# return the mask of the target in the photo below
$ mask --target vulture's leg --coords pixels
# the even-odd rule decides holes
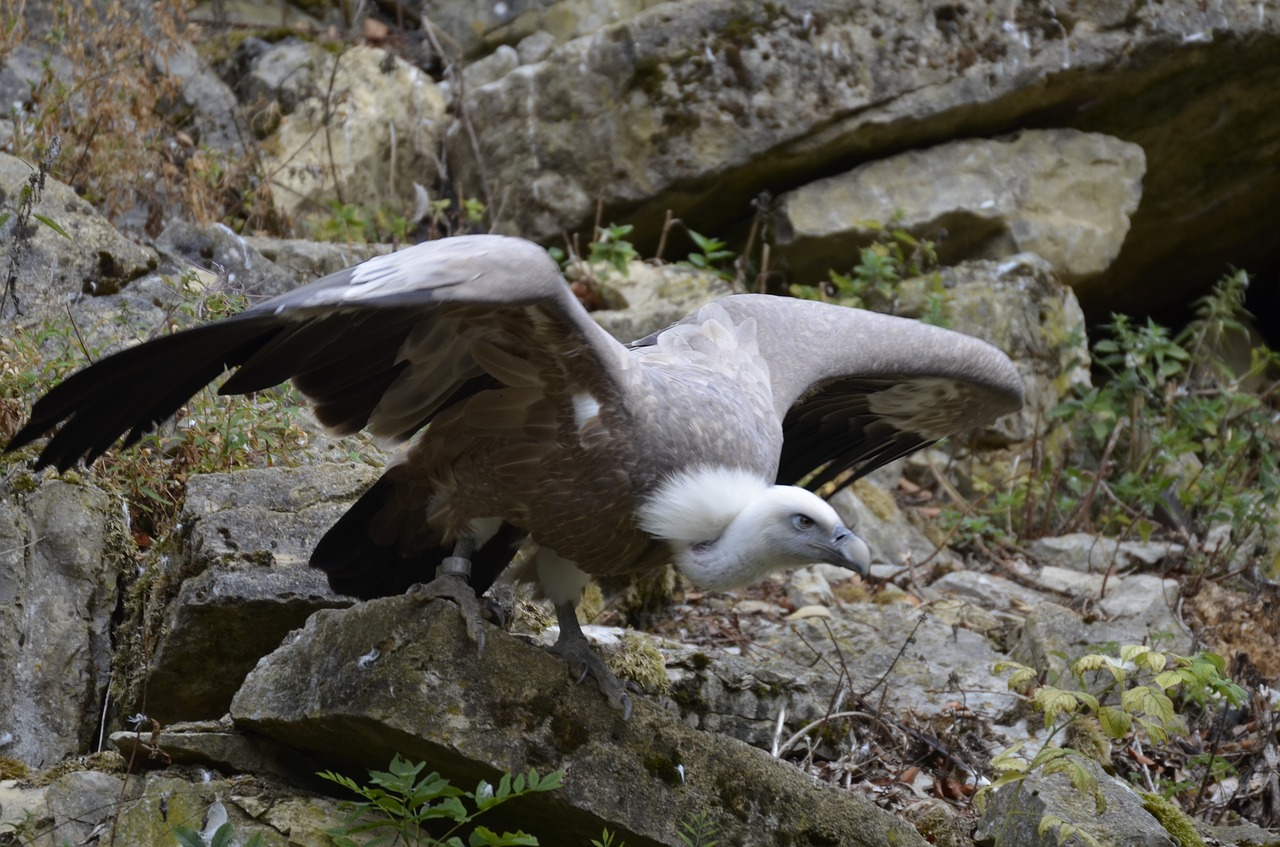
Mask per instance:
[[[618,679],[588,642],[577,620],[575,603],[571,601],[554,603],[560,631],[557,641],[548,651],[564,659],[580,685],[590,674],[613,708],[623,711],[623,720],[628,720],[632,712],[632,704],[627,692],[628,686]]]
[[[539,547],[535,557],[536,572],[542,592],[552,602],[556,612],[560,632],[557,641],[548,651],[564,659],[579,684],[589,676],[593,677],[612,707],[622,711],[624,719],[630,718],[632,707],[626,686],[618,679],[589,644],[577,620],[576,607],[589,578],[574,562],[563,558],[547,547]]]
[[[469,581],[471,576],[471,556],[475,546],[475,539],[465,535],[456,542],[452,555],[443,559],[437,568],[435,578],[428,583],[417,585],[411,591],[424,600],[445,599],[452,601],[458,606],[470,637],[476,643],[478,652],[483,651],[486,641],[485,636],[482,605]]]

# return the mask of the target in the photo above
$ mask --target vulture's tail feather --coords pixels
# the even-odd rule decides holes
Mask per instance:
[[[416,584],[430,582],[442,560],[453,554],[453,545],[439,540],[407,554],[392,544],[379,543],[374,537],[373,525],[385,523],[386,509],[395,510],[396,488],[395,467],[377,481],[322,537],[312,554],[310,564],[326,572],[330,586],[337,593],[364,599],[401,594]],[[510,562],[526,533],[504,522],[497,533],[473,551],[471,584],[477,595],[484,594]],[[425,519],[425,514],[405,517],[420,525]]]

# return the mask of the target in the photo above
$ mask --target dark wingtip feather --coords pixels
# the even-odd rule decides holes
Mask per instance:
[[[178,410],[191,396],[226,369],[237,365],[269,338],[275,327],[260,320],[240,320],[234,318],[159,338],[119,352],[81,370],[54,387],[34,404],[30,419],[5,447],[5,453],[16,450],[54,432],[35,462],[36,469],[51,465],[64,472],[81,460],[91,463],[124,435],[129,445]]]

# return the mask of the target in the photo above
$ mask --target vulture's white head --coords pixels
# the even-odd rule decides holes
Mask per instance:
[[[667,540],[673,548],[675,564],[694,584],[717,591],[748,584],[773,571],[822,562],[852,569],[865,576],[870,566],[870,552],[866,544],[843,524],[833,508],[813,493],[795,486],[767,485],[748,472],[719,468],[703,468],[684,473],[661,486],[638,511],[639,526],[653,536]]]

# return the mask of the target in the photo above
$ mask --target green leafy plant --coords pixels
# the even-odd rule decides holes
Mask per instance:
[[[678,834],[680,841],[687,847],[717,847],[719,841],[715,838],[719,833],[718,827],[713,824],[705,811],[700,811],[681,823],[681,830]]]
[[[720,842],[714,838],[720,833],[718,827],[713,824],[705,811],[700,811],[681,822],[680,829],[677,835],[681,843],[689,847],[716,847]],[[599,839],[592,839],[590,847],[625,847],[625,842],[616,842],[614,835],[606,828]]]
[[[1280,501],[1280,467],[1273,445],[1280,432],[1272,407],[1279,384],[1267,377],[1280,362],[1280,355],[1259,344],[1232,366],[1222,352],[1235,342],[1243,342],[1243,299],[1248,277],[1239,271],[1221,280],[1197,305],[1196,318],[1177,334],[1151,320],[1141,322],[1115,314],[1103,337],[1093,344],[1094,363],[1102,375],[1097,386],[1079,389],[1046,415],[1060,424],[1064,444],[1052,461],[1032,461],[1015,481],[1002,490],[986,490],[989,497],[977,513],[989,518],[982,537],[986,544],[1084,531],[1145,540],[1169,523],[1185,538],[1200,540],[1190,551],[1190,565],[1208,572],[1221,572],[1248,549],[1266,549],[1276,538],[1274,511]],[[952,526],[970,520],[972,513],[944,512],[944,522]]]
[[[357,205],[334,200],[329,203],[332,214],[327,217],[311,217],[310,222],[311,235],[317,240],[359,243],[401,241],[409,240],[412,228],[408,218],[384,205],[370,210]]]
[[[483,224],[487,213],[487,207],[484,202],[476,198],[464,198],[462,202],[462,217],[465,222],[472,225],[478,225]]]
[[[612,224],[607,227],[596,227],[596,238],[588,246],[588,264],[605,264],[626,275],[629,262],[639,259],[639,255],[633,244],[626,239],[633,229],[632,225],[620,225]]]
[[[351,803],[349,816],[343,827],[327,831],[338,847],[373,847],[392,844],[427,845],[446,847],[513,847],[538,844],[537,839],[522,832],[499,834],[483,826],[474,824],[475,819],[499,805],[517,797],[555,790],[561,786],[563,774],[559,771],[542,776],[532,769],[525,775],[503,775],[496,786],[482,780],[470,794],[452,785],[436,771],[422,775],[426,763],[411,763],[396,755],[386,771],[370,771],[369,785],[362,785],[349,778],[331,771],[319,772],[319,776],[344,787],[363,799]],[[448,827],[441,836],[431,836],[423,827],[434,820]],[[369,840],[356,841],[354,836],[370,836]],[[463,840],[462,833],[467,830],[467,840]],[[475,810],[469,810],[465,799]]]
[[[483,230],[488,212],[487,204],[476,198],[462,198],[460,203],[455,203],[453,199],[446,197],[429,200],[425,209],[415,214],[421,215],[425,213],[424,222],[427,228],[427,238],[441,238],[453,235]]]
[[[896,225],[902,216],[900,212],[887,224],[872,220],[860,221],[861,225],[876,232],[874,243],[860,249],[858,262],[846,273],[830,269],[828,282],[820,286],[792,284],[789,289],[794,296],[810,299],[834,299],[847,305],[890,313],[897,313],[901,283],[908,278],[926,277],[926,298],[921,321],[945,326],[945,296],[940,275],[931,270],[937,263],[936,245],[931,241],[917,238]]]
[[[1188,658],[1142,645],[1123,645],[1114,653],[1093,652],[1071,662],[1065,675],[1074,685],[1041,683],[1041,670],[1011,661],[996,664],[995,673],[1009,673],[1008,687],[1025,697],[1029,706],[1042,716],[1048,735],[1043,746],[1029,759],[1022,754],[1027,742],[1020,742],[996,755],[990,763],[996,779],[978,791],[975,800],[981,809],[994,791],[1011,783],[1019,787],[1031,773],[1065,775],[1077,791],[1093,796],[1099,812],[1106,806],[1093,771],[1084,766],[1087,759],[1109,765],[1111,740],[1127,740],[1138,734],[1153,745],[1164,745],[1171,736],[1185,731],[1181,709],[1220,702],[1236,708],[1247,700],[1246,692],[1224,675],[1225,661],[1221,656],[1204,651]],[[1094,838],[1058,818],[1046,815],[1040,822],[1040,831],[1057,830],[1060,844],[1073,836],[1094,845]],[[1055,739],[1069,740],[1068,744],[1054,745]]]
[[[724,262],[733,258],[735,254],[730,250],[726,249],[727,243],[721,239],[705,236],[686,227],[686,231],[697,247],[697,252],[690,253],[687,258],[687,263],[698,269],[713,271],[723,278],[730,279],[734,276],[721,266]]]

